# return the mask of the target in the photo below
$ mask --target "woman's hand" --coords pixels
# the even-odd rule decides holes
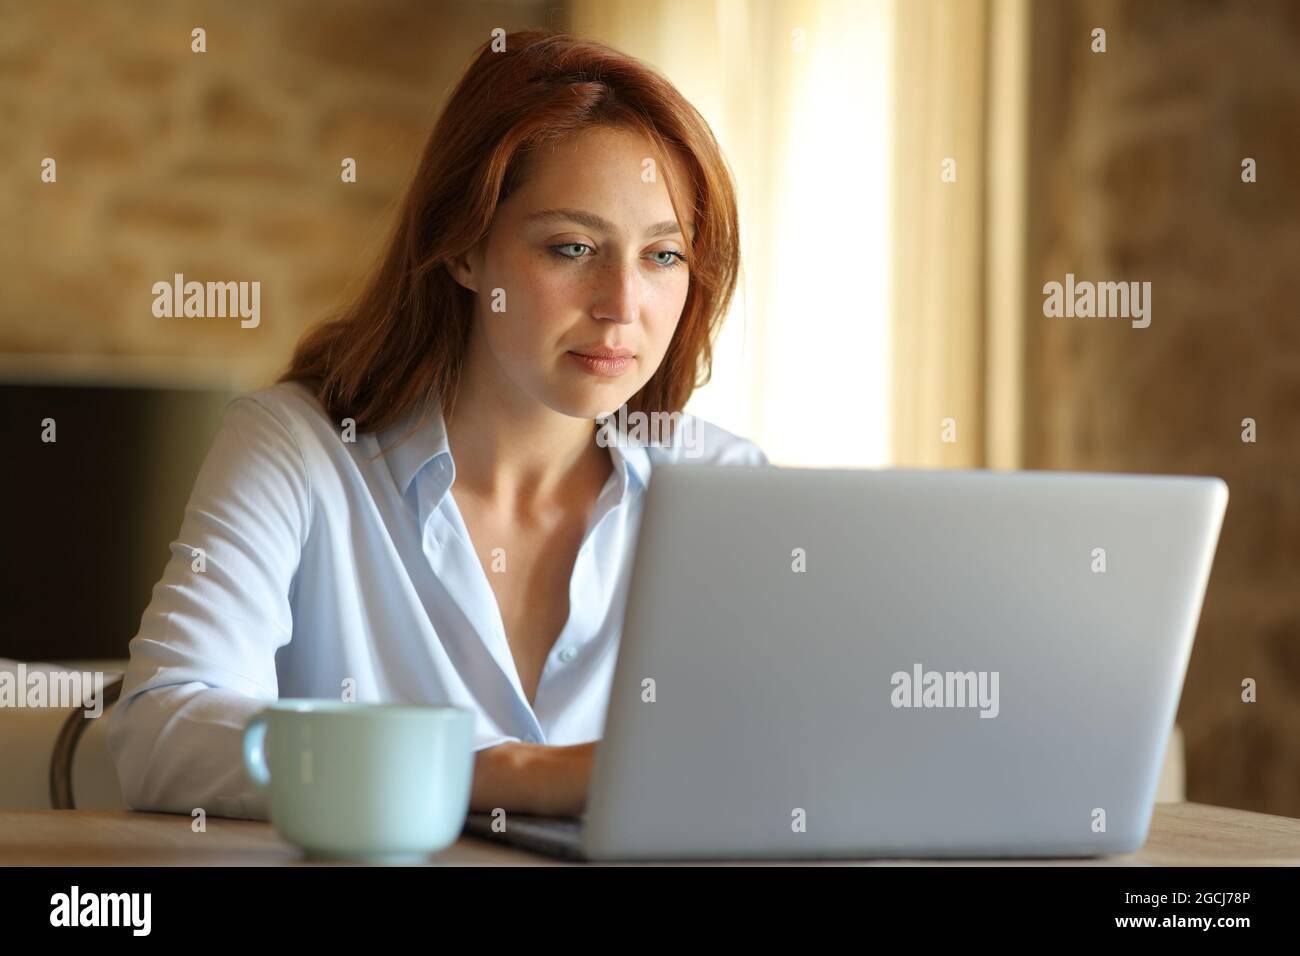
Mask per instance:
[[[582,744],[559,746],[510,742],[476,752],[470,810],[478,812],[491,812],[498,808],[516,812],[555,816],[579,816],[585,808],[593,758],[597,741]]]

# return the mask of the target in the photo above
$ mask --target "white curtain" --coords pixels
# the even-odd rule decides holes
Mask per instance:
[[[621,0],[576,0],[570,6],[570,29],[607,42],[658,67],[704,115],[718,138],[737,179],[742,233],[742,283],[717,347],[714,379],[691,400],[689,410],[759,442],[775,463],[816,465],[881,465],[890,458],[890,342],[892,105],[892,1],[888,0],[794,0],[790,2],[625,2]]]

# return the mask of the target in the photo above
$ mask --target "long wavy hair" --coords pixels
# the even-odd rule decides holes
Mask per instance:
[[[628,412],[676,412],[712,374],[712,347],[735,290],[740,260],[734,181],[713,133],[700,114],[667,79],[643,62],[599,42],[553,31],[525,31],[499,35],[478,48],[432,129],[377,266],[353,302],[304,334],[279,382],[298,381],[309,387],[334,422],[351,417],[358,432],[382,431],[436,392],[445,410],[453,408],[474,317],[474,293],[457,284],[443,262],[472,249],[489,233],[497,207],[520,186],[531,159],[556,139],[594,127],[622,128],[643,134],[652,145],[678,221],[687,224],[686,210],[694,214],[694,235],[684,237],[690,263],[688,295],[664,360],[643,387],[626,402]],[[683,164],[688,182],[674,183],[664,158],[669,152]]]

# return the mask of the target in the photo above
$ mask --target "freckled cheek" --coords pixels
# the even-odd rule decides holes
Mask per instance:
[[[551,338],[566,331],[573,324],[573,315],[583,313],[587,299],[580,286],[569,280],[539,277],[528,288],[527,309],[524,320],[529,327],[528,334],[536,337]]]
[[[642,359],[653,364],[659,362],[665,354],[672,339],[677,322],[677,314],[670,310],[666,311],[661,308],[655,311],[643,311],[643,327],[641,338],[643,344]]]
[[[643,316],[647,338],[660,351],[666,350],[682,315],[688,291],[686,284],[680,286],[668,285],[652,290],[643,304]]]
[[[551,255],[538,255],[521,258],[515,269],[515,281],[521,288],[531,303],[550,305],[562,304],[582,295],[582,281],[576,270],[570,271],[558,266]]]
[[[534,334],[551,324],[563,324],[565,315],[571,314],[577,293],[572,282],[526,260],[520,262],[499,280],[506,293],[507,315],[520,334]]]

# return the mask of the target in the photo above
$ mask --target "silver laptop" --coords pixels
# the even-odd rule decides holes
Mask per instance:
[[[486,814],[470,814],[468,831],[556,855],[588,860],[1056,857],[1088,857],[1135,851],[1143,845],[1229,493],[1221,479],[1030,472],[753,469],[685,464],[657,467],[646,500],[604,733],[594,759],[586,814],[567,821],[508,813],[501,833]]]

